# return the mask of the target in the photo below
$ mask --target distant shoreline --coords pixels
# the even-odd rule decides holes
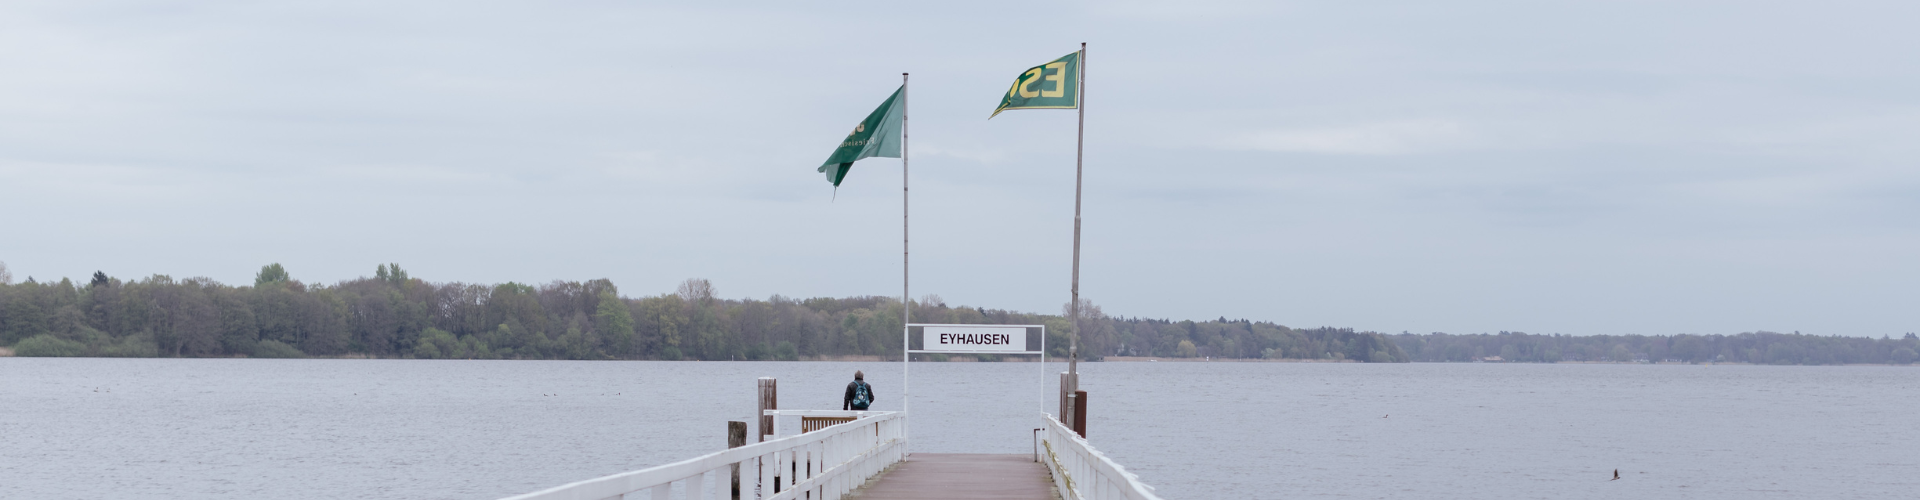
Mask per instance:
[[[1638,365],[1698,365],[1702,366],[1721,365],[1748,366],[1869,366],[1914,367],[1920,364],[1879,364],[1869,363],[1806,365],[1779,365],[1739,362],[1706,362],[1694,363],[1678,361],[1647,362],[1641,361],[1618,362],[1612,361],[1563,361],[1552,363],[1528,362],[1446,362],[1414,361],[1413,364],[1569,364]],[[1308,359],[1214,358],[1202,357],[1187,358],[1165,357],[1108,356],[1098,360],[1082,360],[1091,363],[1115,362],[1122,363],[1169,362],[1174,363],[1203,363],[1214,362],[1237,363],[1362,363],[1354,360]],[[802,362],[855,362],[888,363],[900,361],[870,355],[807,356],[793,361]],[[972,357],[956,356],[940,361],[920,359],[914,362],[925,363],[1027,363],[1035,361],[1025,357],[1011,358],[994,361],[981,361]],[[421,358],[389,357],[376,357],[358,353],[338,356],[311,356],[299,358],[261,358],[266,359],[340,359],[425,360]],[[122,357],[118,359],[250,359],[246,356],[218,356],[214,357]],[[682,362],[779,361],[775,360],[666,360],[621,359],[617,360],[583,360],[588,361],[678,361]],[[17,357],[11,348],[0,346],[0,357]],[[1049,357],[1047,363],[1064,363],[1063,359]],[[545,359],[526,359],[523,361],[569,361]],[[90,358],[114,358],[98,356],[76,356]],[[460,361],[439,359],[435,361]]]
[[[1224,358],[1196,357],[1188,358],[1166,357],[1116,356],[1107,356],[1098,362],[1235,362],[1244,363],[1248,362],[1261,363],[1360,363],[1356,360],[1312,359],[1282,358],[1276,359],[1254,358]]]

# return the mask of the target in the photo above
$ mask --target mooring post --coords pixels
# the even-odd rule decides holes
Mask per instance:
[[[773,434],[774,416],[765,415],[765,411],[777,409],[777,379],[770,377],[760,377],[758,381],[758,428],[758,442],[765,442],[768,436]]]
[[[756,434],[758,443],[766,441],[768,436],[773,434],[775,417],[765,414],[766,410],[777,409],[777,380],[772,377],[759,377],[757,381],[757,428]],[[770,485],[757,484],[761,495],[768,495],[765,491]],[[756,471],[755,476],[756,482],[765,475],[763,471]],[[774,464],[760,463],[758,467],[762,469],[775,466]],[[771,488],[778,490],[778,476]]]
[[[1075,420],[1073,416],[1075,412],[1075,407],[1073,403],[1073,388],[1077,387],[1077,376],[1068,372],[1060,372],[1059,399],[1060,410],[1057,416],[1061,423],[1071,428],[1074,424]]]
[[[1088,394],[1086,390],[1075,391],[1074,398],[1074,419],[1073,430],[1076,432],[1084,439],[1087,433],[1086,429]]]
[[[747,429],[747,421],[728,421],[728,449],[737,448],[746,445]],[[740,471],[740,465],[736,463],[731,466],[731,499],[736,500],[741,500]]]

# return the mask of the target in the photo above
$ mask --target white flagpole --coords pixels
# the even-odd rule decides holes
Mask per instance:
[[[1070,339],[1069,362],[1069,387],[1066,394],[1071,395],[1077,390],[1077,342],[1080,332],[1079,289],[1081,234],[1081,184],[1083,175],[1082,162],[1084,147],[1084,78],[1086,63],[1086,43],[1083,42],[1078,59],[1078,68],[1076,98],[1076,107],[1079,114],[1076,151],[1076,190],[1073,243],[1072,276],[1072,301],[1069,308],[1073,330]],[[1063,417],[1078,420],[1075,416],[1082,411],[1076,406],[1072,409],[1073,415],[1063,415]],[[1072,427],[1072,422],[1065,423]]]
[[[908,217],[908,117],[907,96],[908,73],[902,72],[903,84],[901,93],[902,119],[902,145],[903,213],[903,293],[902,297],[903,313],[903,380],[903,401],[902,413],[910,415],[907,410],[910,403],[908,368],[910,355],[909,350],[910,322],[909,274]],[[903,454],[910,456],[909,445],[903,442]]]

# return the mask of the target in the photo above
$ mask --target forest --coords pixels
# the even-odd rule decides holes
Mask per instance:
[[[497,359],[799,360],[857,356],[900,359],[901,301],[896,297],[722,299],[707,279],[686,279],[670,294],[624,297],[610,280],[555,281],[541,285],[436,283],[412,277],[397,264],[378,264],[372,276],[327,285],[302,283],[278,263],[262,267],[251,286],[231,286],[203,278],[175,279],[161,274],[127,282],[96,271],[89,281],[13,282],[0,266],[0,343],[18,356],[172,357],[339,357]],[[1732,335],[1542,335],[1508,331],[1491,334],[1383,334],[1343,328],[1292,328],[1271,322],[1242,319],[1174,320],[1108,316],[1098,304],[1082,301],[1081,357],[1094,362],[1111,356],[1175,358],[1275,359],[1375,362],[1656,362],[1788,364],[1909,364],[1919,359],[1920,341],[1914,334],[1874,338],[1752,332]],[[911,302],[913,323],[1047,324],[1049,355],[1065,357],[1069,322],[1065,314],[1046,314],[950,305],[930,294]],[[996,361],[995,355],[977,355],[975,360]]]
[[[232,286],[204,278],[176,279],[162,274],[128,281],[97,272],[87,282],[0,279],[0,343],[18,356],[171,357],[339,357],[497,359],[797,360],[855,356],[900,359],[901,301],[896,297],[722,299],[707,279],[688,279],[672,293],[639,297],[623,296],[610,280],[554,281],[543,285],[436,283],[412,277],[397,264],[379,264],[372,276],[327,285],[302,283],[278,263],[262,267],[251,285]],[[1385,335],[1337,328],[1295,329],[1269,322],[1226,319],[1182,321],[1107,316],[1098,305],[1082,300],[1081,356],[1088,361],[1123,356],[1347,360],[1363,362],[1407,362],[1412,359]],[[931,294],[910,303],[913,323],[1047,324],[1049,355],[1065,357],[1069,322],[1064,314],[1043,314],[951,305]],[[976,355],[976,361],[999,361],[995,355]]]
[[[1899,338],[1884,336],[1880,338],[1804,335],[1797,332],[1787,334],[1761,331],[1727,335],[1536,335],[1505,331],[1494,334],[1450,335],[1445,333],[1392,335],[1392,340],[1416,362],[1457,362],[1486,361],[1551,363],[1562,362],[1638,362],[1733,363],[1811,365],[1857,364],[1909,364],[1916,361],[1920,339],[1910,332]]]

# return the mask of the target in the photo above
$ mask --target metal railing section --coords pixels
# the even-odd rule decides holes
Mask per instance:
[[[629,499],[668,500],[675,484],[681,484],[679,499],[701,500],[730,498],[731,466],[739,465],[742,497],[770,500],[807,499],[838,499],[904,457],[904,416],[894,412],[865,412],[858,420],[809,433],[742,446],[675,463],[586,480],[508,498],[503,500],[578,500]],[[706,490],[708,477],[712,477],[712,491]]]
[[[1051,472],[1062,499],[1067,500],[1103,500],[1108,499],[1161,500],[1154,492],[1154,488],[1139,481],[1137,477],[1101,453],[1051,415],[1044,415],[1046,423],[1042,442],[1044,454],[1042,460]]]

